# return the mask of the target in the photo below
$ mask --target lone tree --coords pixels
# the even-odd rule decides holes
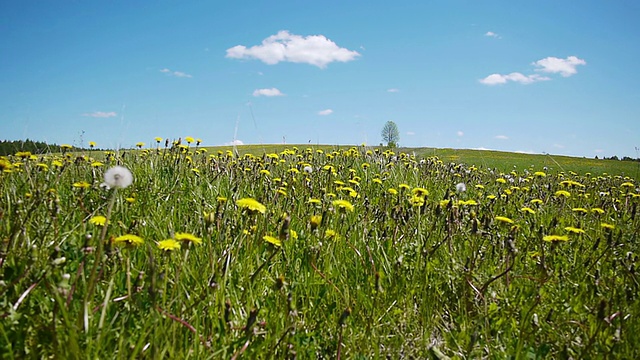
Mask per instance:
[[[384,126],[381,132],[381,135],[383,142],[386,142],[388,147],[393,148],[397,146],[400,139],[399,131],[397,125],[392,121],[387,121]]]

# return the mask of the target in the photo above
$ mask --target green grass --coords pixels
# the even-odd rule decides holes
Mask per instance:
[[[333,358],[637,358],[640,308],[638,274],[639,189],[635,163],[517,154],[438,149],[401,149],[394,153],[358,147],[319,147],[270,145],[237,147],[238,156],[227,153],[228,148],[129,151],[123,156],[93,152],[3,159],[0,177],[0,357],[5,358]],[[111,191],[101,187],[105,171],[118,163],[132,171],[135,183],[128,187]],[[156,243],[173,237],[181,241],[181,249],[163,252]],[[242,208],[240,199],[251,197],[265,206],[264,212]],[[117,242],[123,234],[139,235],[145,243],[128,245]],[[99,214],[108,218],[107,227],[91,223]],[[180,232],[194,235],[202,242],[180,240]],[[466,191],[455,191],[458,183],[466,184]],[[354,207],[340,208],[343,199]],[[88,155],[101,159],[98,165]]]

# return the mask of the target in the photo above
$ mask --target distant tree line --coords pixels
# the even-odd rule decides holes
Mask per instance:
[[[602,160],[608,160],[627,161],[635,161],[640,162],[640,158],[638,158],[634,159],[628,156],[625,156],[621,159],[614,155],[615,156],[607,157],[603,157]],[[595,159],[598,159],[598,156],[595,156]]]
[[[14,141],[4,140],[0,141],[0,155],[4,156],[8,155],[12,155],[18,152],[30,152],[33,154],[42,154],[54,152],[61,152],[63,148],[59,145],[55,144],[48,144],[44,142],[37,141],[33,141],[29,139],[24,140],[20,140]],[[71,147],[68,151],[77,151],[81,149],[75,147]]]

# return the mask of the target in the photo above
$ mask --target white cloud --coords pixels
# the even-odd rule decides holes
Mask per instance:
[[[262,89],[257,89],[253,92],[253,96],[255,97],[262,96],[272,97],[277,96],[284,96],[284,95],[279,89],[275,88],[266,88]]]
[[[244,145],[243,141],[239,140],[233,140],[233,141],[225,143],[224,142],[224,146],[242,145]]]
[[[322,35],[317,35],[303,36],[291,34],[287,31],[280,31],[275,35],[273,35],[263,40],[261,45],[256,45],[248,48],[242,45],[235,46],[226,50],[226,57],[234,59],[257,59],[262,61],[267,64],[272,65],[282,62],[305,63],[324,68],[330,63],[335,61],[344,62],[352,61],[360,55],[358,52],[339,47],[332,41]]]
[[[117,116],[117,113],[115,112],[105,112],[97,111],[95,112],[82,114],[82,116],[92,117],[97,118],[108,118]]]
[[[324,116],[329,115],[333,113],[333,110],[331,109],[326,109],[321,111],[320,112],[319,110],[318,115],[320,115]]]
[[[491,31],[487,31],[489,32],[485,33],[485,36],[489,37],[498,38],[502,38],[496,33]]]
[[[465,135],[464,134],[462,131],[458,131],[457,134],[457,136],[461,137]]]
[[[523,84],[529,84],[534,82],[550,80],[550,78],[538,75],[539,74],[525,75],[518,72],[514,72],[506,75],[500,74],[492,74],[483,79],[479,80],[482,83],[486,85],[491,85],[504,84],[510,81],[517,82]]]
[[[407,131],[409,132],[406,132],[406,135],[412,136],[415,135],[415,132],[411,131]]]
[[[507,136],[503,135],[498,135],[493,138],[500,140],[505,140],[510,139]]]
[[[179,71],[173,71],[167,68],[164,68],[159,71],[161,72],[172,76],[186,78],[192,78],[192,75]]]
[[[548,73],[560,73],[564,77],[568,77],[577,73],[576,67],[579,65],[586,65],[586,61],[575,56],[570,56],[565,59],[562,59],[554,57],[548,57],[537,61],[531,64],[537,67],[536,71]]]
[[[399,89],[395,88],[391,88],[387,90],[387,92],[394,93],[396,93],[400,91]]]
[[[562,149],[566,147],[565,146],[561,144],[553,144],[553,147]]]
[[[595,149],[594,152],[597,153],[601,153],[605,151],[602,149]]]
[[[532,150],[517,150],[513,152],[516,152],[514,153],[527,154],[536,154],[536,152]]]

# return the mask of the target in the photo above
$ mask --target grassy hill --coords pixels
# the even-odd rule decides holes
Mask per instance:
[[[532,167],[538,171],[545,167],[554,172],[566,172],[573,171],[580,174],[590,173],[596,175],[608,174],[626,176],[640,180],[640,162],[596,159],[544,154],[531,154],[484,150],[422,148],[400,148],[393,150],[397,153],[403,152],[415,155],[420,158],[435,156],[445,162],[464,163],[468,165],[474,165],[480,168],[494,168],[501,172],[509,172],[514,169],[524,169]],[[347,145],[338,146],[330,145],[317,145],[293,144],[289,145],[275,144],[267,144],[263,145],[242,145],[235,148],[240,155],[247,153],[258,155],[265,153],[277,153],[296,147],[302,150],[308,148],[330,151],[352,147]],[[233,146],[220,146],[218,147],[207,147],[209,153],[232,150]],[[372,150],[378,148],[384,152],[384,147],[371,147]]]

